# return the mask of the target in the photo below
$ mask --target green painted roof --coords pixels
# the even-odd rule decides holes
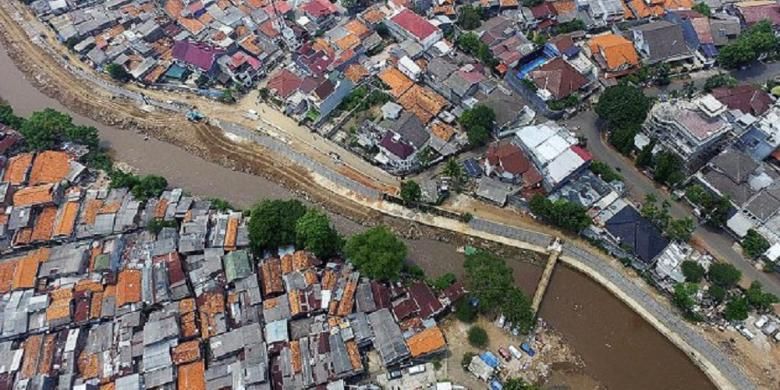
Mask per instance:
[[[252,274],[253,271],[249,255],[247,250],[239,250],[228,253],[224,257],[224,262],[225,274],[228,282],[243,278]]]

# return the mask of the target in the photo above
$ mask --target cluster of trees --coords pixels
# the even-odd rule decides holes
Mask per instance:
[[[124,83],[130,81],[131,77],[132,77],[130,73],[121,65],[114,63],[112,63],[107,65],[105,69],[112,79]]]
[[[473,30],[481,26],[482,12],[480,8],[467,4],[462,6],[458,8],[458,15],[456,23],[460,27],[465,30]]]
[[[714,226],[721,226],[725,224],[727,220],[731,205],[728,199],[723,197],[718,196],[708,191],[698,184],[692,184],[686,188],[685,197],[691,202],[698,206],[701,211],[701,217],[708,223]]]
[[[736,79],[730,75],[726,73],[718,73],[718,74],[711,76],[707,78],[703,87],[705,92],[711,92],[713,89],[721,87],[735,87],[738,83]]]
[[[495,126],[496,115],[493,109],[483,104],[478,104],[473,108],[464,111],[459,118],[459,122],[467,134],[470,146],[474,147],[481,146],[487,143]]]
[[[536,215],[546,222],[553,225],[574,233],[577,233],[589,226],[592,222],[591,218],[587,215],[587,209],[579,205],[560,199],[553,201],[541,195],[536,195],[529,203],[530,210]]]
[[[403,201],[408,205],[412,205],[418,202],[422,196],[422,192],[421,188],[417,182],[413,180],[406,180],[401,183],[400,190],[400,195]]]
[[[708,17],[711,16],[711,11],[710,7],[705,3],[707,2],[699,2],[692,7],[692,10],[696,11],[701,14]]]
[[[513,324],[523,333],[527,333],[533,328],[535,315],[531,308],[531,303],[528,297],[514,285],[512,270],[506,264],[504,260],[484,251],[480,251],[466,256],[465,264],[465,281],[467,288],[471,295],[478,300],[477,310],[484,314],[494,314],[503,313],[507,321]]]
[[[601,161],[595,160],[591,162],[590,169],[593,173],[601,177],[604,181],[608,182],[617,181],[622,181],[622,176],[616,172],[608,165]]]
[[[609,141],[617,150],[624,154],[629,154],[633,150],[634,138],[644,121],[651,106],[651,99],[645,96],[640,89],[624,84],[620,84],[606,88],[600,97],[595,109],[596,113],[607,125],[609,132]]]
[[[345,255],[359,270],[370,278],[384,280],[398,280],[407,255],[406,245],[384,226],[379,226],[353,236],[347,241],[344,250]]]
[[[100,147],[100,141],[97,129],[91,126],[83,126],[74,124],[70,116],[50,108],[34,112],[27,118],[17,116],[9,105],[0,102],[0,123],[4,124],[18,130],[25,138],[26,147],[33,151],[40,151],[50,149],[63,142],[72,142],[86,146],[89,151],[86,155],[82,157],[81,162],[86,164],[91,168],[111,171],[112,163],[104,149]]]
[[[574,19],[568,22],[560,23],[553,27],[555,34],[564,34],[576,31],[586,30],[586,26],[584,22],[580,19]]]
[[[165,189],[167,188],[168,184],[167,180],[163,177],[155,175],[150,175],[138,176],[132,173],[126,172],[116,169],[112,169],[109,173],[111,180],[111,188],[128,188],[135,198],[142,201],[160,196]]]
[[[461,50],[470,55],[479,59],[482,63],[484,65],[489,68],[493,68],[498,65],[499,62],[495,58],[487,45],[480,40],[478,35],[471,32],[467,32],[459,35],[456,40],[456,44]]]
[[[767,20],[757,23],[749,28],[740,35],[736,41],[720,49],[718,57],[718,62],[723,66],[727,68],[735,68],[751,64],[764,54],[778,50],[778,39],[774,34],[772,26]]]
[[[480,349],[485,348],[488,344],[489,340],[487,332],[481,327],[477,326],[472,326],[467,333],[467,337],[469,344],[475,347]]]
[[[362,85],[353,90],[339,105],[338,109],[342,111],[350,111],[354,109],[361,110],[365,110],[376,105],[380,105],[385,103],[390,100],[390,96],[387,94],[379,90],[373,90],[369,91],[369,87]]]
[[[657,199],[652,193],[645,196],[645,201],[640,210],[641,215],[650,220],[663,231],[669,239],[686,242],[690,239],[696,227],[694,221],[689,217],[678,219],[674,219],[670,216],[669,211],[671,204],[666,200],[662,202],[660,207],[658,206]]]
[[[770,246],[770,244],[763,236],[753,229],[749,229],[741,244],[745,254],[752,258],[756,258],[760,256],[768,250]]]
[[[677,155],[671,152],[664,150],[651,157],[653,168],[653,177],[657,182],[665,184],[670,187],[673,187],[683,181],[685,177],[682,171],[683,162]]]

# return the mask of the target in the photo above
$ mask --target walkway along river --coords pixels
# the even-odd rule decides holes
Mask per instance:
[[[684,354],[629,308],[592,280],[569,268],[560,267],[555,271],[540,314],[567,339],[586,363],[586,373],[610,389],[710,389],[714,387],[706,377]],[[114,151],[115,158],[132,166],[142,172],[159,174],[167,177],[172,185],[180,186],[196,194],[221,197],[244,207],[261,198],[288,198],[296,196],[279,185],[262,178],[234,171],[196,157],[172,145],[154,140],[146,141],[136,133],[104,126],[92,120],[71,112],[56,101],[45,96],[24,79],[23,73],[17,69],[4,50],[0,47],[0,93],[22,116],[49,106],[68,113],[79,123],[98,127],[101,137]],[[462,256],[456,253],[454,246],[429,240],[409,241],[412,259],[433,275],[452,271],[462,276]],[[542,269],[524,262],[511,261],[518,284],[528,293],[532,293]],[[341,230],[352,231],[362,229],[359,225],[342,218],[336,221]]]

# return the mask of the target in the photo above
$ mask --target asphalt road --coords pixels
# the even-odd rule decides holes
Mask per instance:
[[[643,202],[646,194],[654,194],[659,201],[668,200],[671,205],[670,214],[675,218],[680,218],[692,215],[690,209],[685,205],[672,199],[671,194],[658,186],[655,182],[637,169],[631,161],[612,148],[601,138],[600,133],[596,125],[597,116],[593,110],[587,110],[564,122],[569,129],[578,129],[577,133],[587,138],[587,147],[596,159],[604,162],[617,171],[623,176],[629,197],[638,203]],[[780,280],[755,268],[752,262],[746,259],[732,248],[734,240],[724,232],[713,230],[705,226],[699,226],[694,234],[694,239],[705,246],[710,253],[721,260],[728,261],[740,270],[748,279],[760,281],[766,290],[780,296]],[[771,64],[759,64],[749,69],[731,73],[742,82],[761,83],[780,74],[780,62]],[[663,89],[664,92],[681,87],[683,83],[677,82]],[[693,79],[700,87],[704,82],[704,78]]]

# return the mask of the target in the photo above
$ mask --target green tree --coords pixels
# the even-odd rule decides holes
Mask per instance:
[[[470,5],[462,5],[458,10],[458,14],[457,23],[462,29],[467,30],[472,30],[478,28],[481,24],[481,11],[477,8]]]
[[[727,291],[722,287],[714,284],[709,286],[708,292],[708,296],[712,299],[717,303],[723,302],[726,299]]]
[[[642,148],[635,161],[636,165],[640,168],[644,168],[650,166],[653,162],[653,156],[652,151],[655,146],[655,141],[651,141],[651,142]]]
[[[634,149],[634,140],[639,131],[639,125],[631,125],[629,126],[614,128],[609,132],[608,140],[611,145],[621,153],[628,156]]]
[[[150,232],[156,236],[158,234],[162,231],[162,229],[167,227],[172,228],[176,228],[179,226],[175,220],[166,220],[154,218],[148,222],[146,229]]]
[[[576,31],[585,30],[587,25],[580,19],[573,19],[573,20],[559,24],[554,27],[556,34],[564,34]]]
[[[708,17],[711,16],[711,10],[709,6],[704,2],[702,2],[695,4],[692,8],[692,10],[696,11],[701,14]]]
[[[684,178],[681,168],[683,165],[679,157],[673,153],[667,151],[663,151],[656,156],[655,160],[654,175],[654,179],[670,186],[674,186],[682,181]]]
[[[693,309],[695,302],[694,298],[693,298],[698,291],[698,286],[694,283],[679,283],[674,286],[673,303],[686,313],[690,313]]]
[[[429,285],[436,290],[439,291],[443,290],[451,286],[456,280],[456,276],[452,273],[445,273],[437,278],[429,281]]]
[[[478,326],[472,326],[468,331],[468,340],[471,345],[477,348],[483,348],[487,346],[489,341],[487,332],[482,328]]]
[[[457,191],[465,180],[465,174],[463,166],[453,157],[450,157],[446,162],[442,171],[443,175],[450,177],[452,184]]]
[[[744,297],[735,297],[730,300],[726,305],[724,313],[724,318],[729,321],[743,321],[748,318],[749,307],[748,300]]]
[[[575,233],[579,232],[589,226],[592,222],[591,218],[587,215],[587,210],[581,206],[563,199],[559,199],[554,201],[548,199],[541,195],[535,195],[529,204],[530,210],[536,215],[546,222],[553,225]]]
[[[138,181],[138,183],[131,188],[131,192],[135,198],[142,201],[151,198],[159,197],[168,185],[167,180],[163,177],[155,175],[147,175],[142,177]]]
[[[461,50],[470,55],[477,57],[486,67],[493,68],[499,63],[494,57],[489,47],[480,40],[478,35],[477,35],[472,32],[468,32],[459,35],[456,40],[456,44]]]
[[[763,291],[761,283],[757,281],[753,281],[746,292],[745,296],[749,305],[757,311],[762,313],[769,312],[773,305],[778,302],[778,297],[773,294]]]
[[[541,387],[537,385],[528,383],[521,378],[510,378],[504,383],[503,390],[541,390]]]
[[[470,301],[466,298],[462,298],[456,302],[455,307],[455,315],[458,320],[465,323],[473,323],[476,319],[477,315],[477,311],[475,307],[468,302]]]
[[[116,169],[109,173],[111,179],[110,188],[126,188],[130,189],[134,187],[139,183],[140,179],[136,175]]]
[[[723,67],[730,68],[734,68],[750,64],[755,61],[762,55],[777,49],[778,44],[778,40],[773,31],[772,25],[766,20],[755,24],[742,33],[736,41],[720,49],[718,57],[718,61]]]
[[[36,151],[51,149],[61,138],[66,130],[73,127],[72,118],[69,116],[52,109],[47,108],[43,110],[35,112],[26,120],[23,123],[19,130],[24,137],[29,148]]]
[[[100,141],[97,129],[91,126],[72,126],[65,129],[63,136],[64,140],[80,144],[88,147],[90,150],[97,149]]]
[[[732,265],[727,263],[714,263],[709,267],[708,274],[708,279],[713,283],[726,289],[734,287],[739,281],[741,277],[741,272]]]
[[[739,40],[722,48],[721,48],[718,55],[718,62],[723,66],[727,68],[736,68],[740,66],[746,65],[756,60],[758,56],[755,51],[746,41]]]
[[[459,118],[459,122],[467,134],[469,140],[469,144],[474,147],[483,145],[490,139],[490,134],[494,128],[496,115],[493,109],[483,104],[478,104],[473,108],[464,111]]]
[[[130,81],[131,77],[130,73],[121,65],[115,63],[111,63],[106,66],[106,70],[111,77],[116,81],[125,82]]]
[[[600,118],[606,121],[611,130],[636,127],[644,122],[651,105],[651,100],[644,95],[640,89],[624,84],[617,84],[619,85],[607,87],[601,95],[595,109]]]
[[[297,223],[302,216],[307,212],[306,207],[300,202],[296,200],[264,200],[255,206],[251,212],[251,217],[248,226],[250,245],[255,255],[260,256],[264,250],[269,249],[274,250],[281,246],[293,244],[296,242],[296,231]]]
[[[742,242],[742,247],[747,255],[752,258],[756,258],[760,256],[768,250],[770,246],[770,244],[763,236],[753,229],[749,229],[747,233]]]
[[[464,370],[467,370],[471,362],[476,355],[472,352],[465,352],[463,356],[461,361],[461,365]]]
[[[689,241],[696,227],[692,218],[686,217],[681,219],[671,220],[666,228],[666,234],[671,240],[675,240],[685,242]]]
[[[735,87],[738,83],[736,79],[727,73],[719,73],[709,77],[706,80],[703,88],[705,92],[711,92],[713,89],[721,87]]]
[[[231,88],[227,88],[222,91],[219,100],[224,103],[232,103],[236,102],[236,98],[235,98],[233,90]]]
[[[407,255],[406,245],[393,234],[387,227],[379,226],[353,236],[347,241],[344,251],[347,257],[359,270],[372,279],[391,280],[397,280]]]
[[[690,283],[698,283],[705,277],[706,271],[698,262],[690,260],[685,260],[681,266],[682,272],[685,277],[686,281]]]
[[[400,191],[400,195],[403,200],[405,204],[414,204],[420,201],[422,194],[421,188],[417,182],[413,180],[409,180],[401,182]]]
[[[533,7],[541,4],[545,1],[543,0],[522,0],[521,4],[522,3],[524,7]]]
[[[504,260],[489,253],[482,251],[477,251],[476,253],[467,255],[464,263],[465,273],[465,283],[472,296],[478,299],[479,303],[479,310],[484,313],[488,313],[500,309],[505,300],[507,291],[512,288],[513,282],[512,271],[506,264]]]
[[[595,174],[601,177],[606,182],[618,181],[622,181],[622,176],[613,170],[610,166],[603,162],[597,160],[593,160],[590,166],[590,170]]]
[[[522,291],[517,288],[512,288],[506,292],[506,296],[501,307],[501,311],[507,321],[513,324],[521,333],[526,334],[530,332],[534,325],[535,314],[532,309],[530,300]]]
[[[11,106],[7,104],[0,101],[0,123],[8,126],[15,129],[19,129],[22,125],[23,121],[23,118],[16,116]]]
[[[211,206],[216,210],[221,212],[225,212],[229,210],[235,210],[235,208],[227,201],[223,199],[219,198],[212,198],[208,200],[211,202]]]
[[[343,240],[336,230],[331,224],[327,215],[314,209],[309,209],[297,222],[295,228],[297,246],[313,253],[319,258],[325,260],[329,259],[339,253],[343,245]]]

